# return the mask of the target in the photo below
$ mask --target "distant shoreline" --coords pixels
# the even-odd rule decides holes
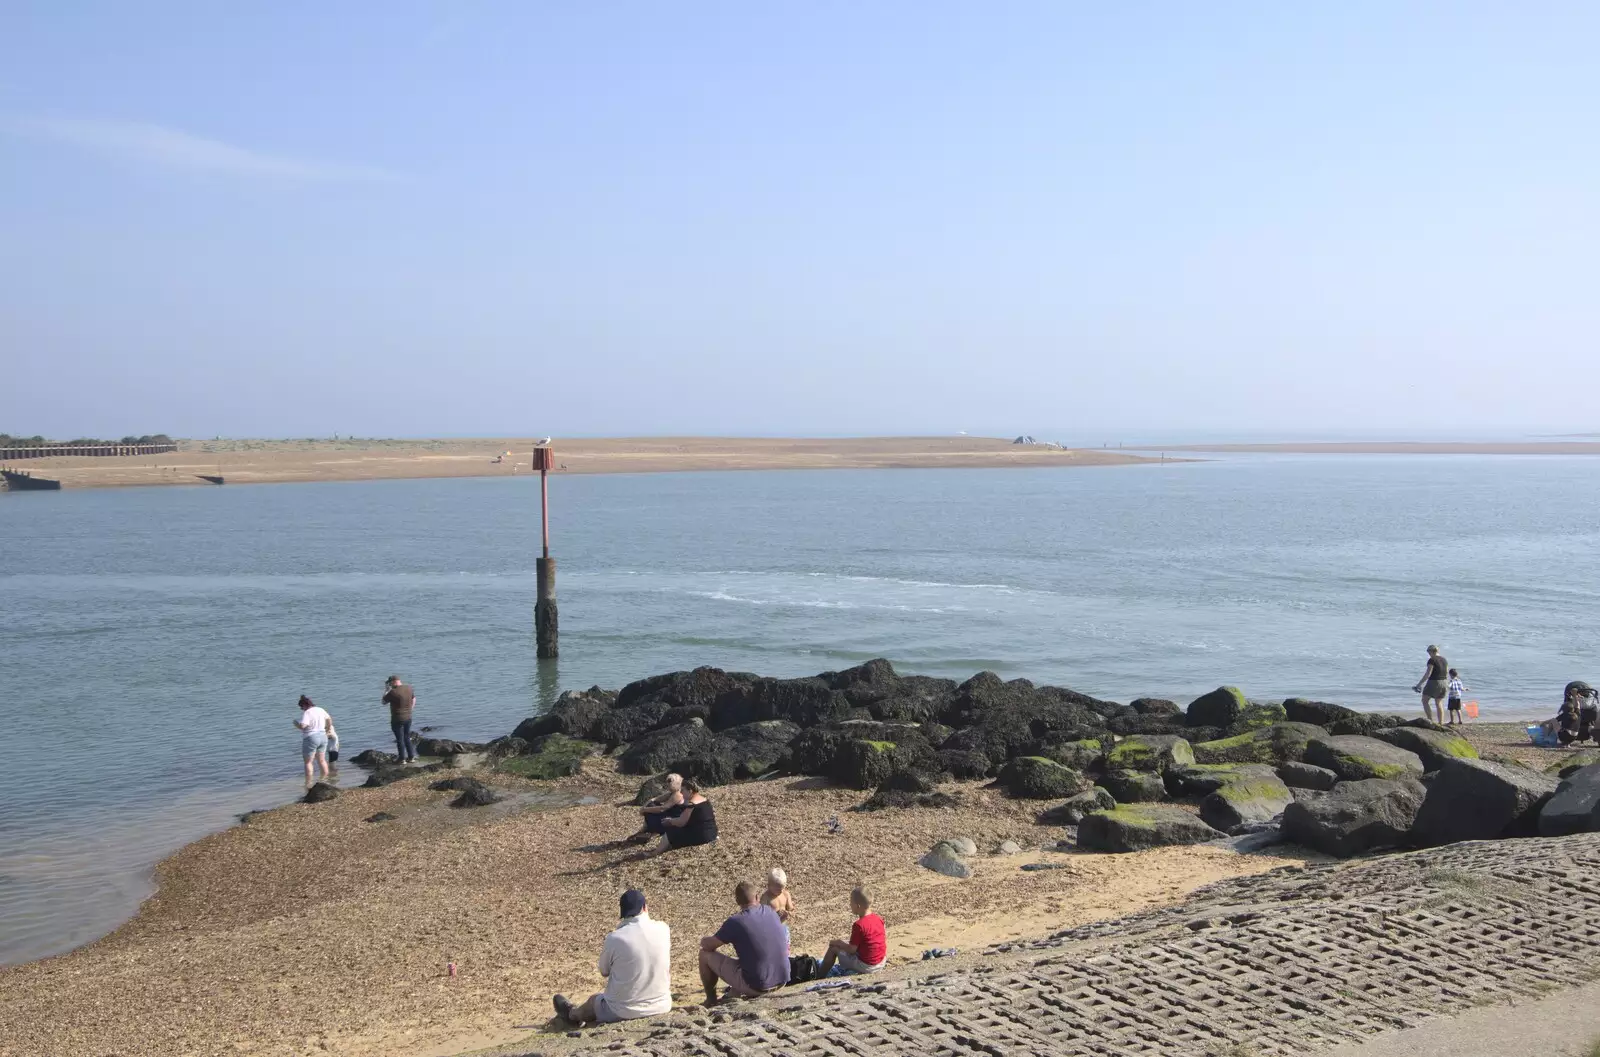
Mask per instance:
[[[514,476],[529,476],[535,440],[528,438],[483,439],[339,440],[182,440],[173,453],[120,457],[57,457],[26,460],[25,468],[37,476],[58,479],[66,489],[176,485],[208,486],[203,476],[219,476],[227,484]],[[1181,461],[1108,449],[1064,449],[1050,445],[1016,444],[1003,438],[955,437],[817,438],[592,438],[553,442],[558,474],[596,474],[798,469],[830,469],[1065,467],[1153,464]]]
[[[1171,445],[1129,445],[1122,450],[1200,453],[1357,454],[1498,455],[1600,455],[1600,441],[1467,442],[1407,441],[1376,441],[1372,442],[1296,442]]]

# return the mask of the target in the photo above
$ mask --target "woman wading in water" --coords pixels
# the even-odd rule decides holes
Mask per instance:
[[[327,758],[329,735],[333,729],[332,718],[326,710],[314,704],[307,696],[301,695],[298,702],[301,714],[294,724],[302,733],[302,753],[305,767],[306,787],[310,788],[315,783],[315,770],[319,765],[324,781],[329,778],[329,766]]]

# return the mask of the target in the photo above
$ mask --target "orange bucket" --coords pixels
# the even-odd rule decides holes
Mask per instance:
[[[1479,707],[1477,701],[1469,701],[1464,703],[1463,710],[1466,717],[1474,719],[1478,718],[1479,714]]]

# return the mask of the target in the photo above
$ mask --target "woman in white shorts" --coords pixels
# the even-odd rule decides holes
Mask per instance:
[[[306,787],[310,788],[315,782],[315,770],[319,765],[324,781],[329,777],[329,767],[327,759],[328,739],[333,726],[331,717],[327,711],[313,703],[308,697],[301,695],[298,705],[301,711],[300,717],[294,721],[294,726],[302,732],[302,754],[304,762]]]

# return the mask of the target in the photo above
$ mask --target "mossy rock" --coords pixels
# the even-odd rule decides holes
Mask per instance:
[[[1253,763],[1231,764],[1198,764],[1172,771],[1165,776],[1166,786],[1170,795],[1182,797],[1205,797],[1229,783],[1248,779],[1260,773],[1272,774],[1270,766]]]
[[[1098,766],[1104,752],[1100,739],[1088,739],[1044,746],[1038,754],[1080,771],[1086,771]]]
[[[1189,742],[1174,735],[1132,735],[1115,744],[1105,753],[1105,766],[1107,770],[1125,770],[1164,773],[1172,769],[1195,763],[1195,755]]]
[[[1288,721],[1288,717],[1283,705],[1278,703],[1251,703],[1247,704],[1229,728],[1231,735],[1268,727]]]
[[[1185,712],[1187,726],[1209,726],[1230,728],[1249,707],[1249,702],[1237,687],[1223,686],[1192,701]]]
[[[532,740],[529,753],[497,760],[493,768],[499,772],[536,780],[550,780],[579,774],[584,759],[598,752],[600,747],[594,743],[560,734],[551,734]]]
[[[1409,726],[1401,726],[1382,731],[1373,736],[1377,739],[1417,754],[1423,763],[1425,771],[1430,772],[1440,769],[1444,762],[1451,759],[1479,759],[1479,753],[1465,738],[1456,733]]]
[[[1584,768],[1600,761],[1600,751],[1594,750],[1585,750],[1556,762],[1544,769],[1544,773],[1564,779]]]
[[[1061,799],[1073,796],[1091,787],[1091,782],[1079,771],[1046,757],[1019,757],[1008,762],[999,775],[998,782],[1011,796],[1021,799]]]
[[[1157,802],[1165,799],[1167,790],[1161,775],[1152,772],[1121,769],[1107,770],[1100,783],[1118,803],[1134,803]]]
[[[1281,722],[1267,727],[1251,730],[1227,738],[1199,743],[1193,747],[1196,762],[1207,764],[1246,763],[1279,764],[1303,759],[1308,742],[1314,738],[1327,736],[1323,729],[1310,724]]]
[[[1374,738],[1355,735],[1312,738],[1306,747],[1305,762],[1333,770],[1344,781],[1360,781],[1372,779],[1397,779],[1420,776],[1424,771],[1422,760],[1417,754]]]
[[[1091,812],[1109,810],[1116,808],[1118,804],[1108,790],[1101,786],[1097,785],[1092,788],[1069,799],[1063,803],[1040,813],[1038,817],[1039,824],[1052,825],[1078,825],[1085,816]]]
[[[1226,782],[1201,802],[1200,816],[1207,824],[1226,832],[1243,824],[1269,821],[1281,814],[1294,799],[1289,787],[1265,765],[1246,765],[1238,770],[1234,779]]]
[[[1087,814],[1079,824],[1076,842],[1079,849],[1109,852],[1130,852],[1153,847],[1201,843],[1225,836],[1194,815],[1178,807],[1163,805],[1131,805]]]

